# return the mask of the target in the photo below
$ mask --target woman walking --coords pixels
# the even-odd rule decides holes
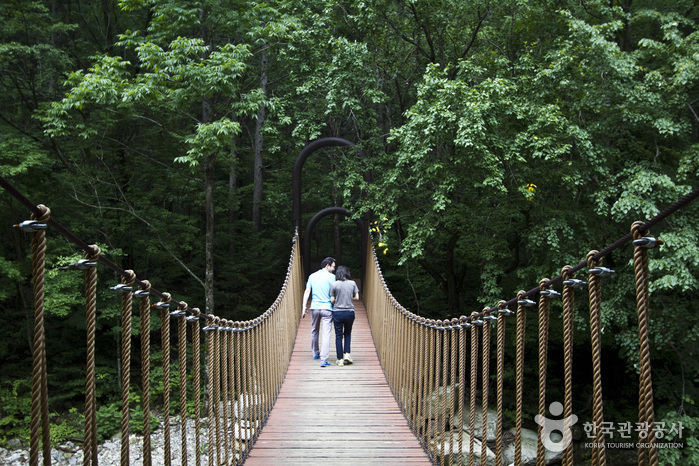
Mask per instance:
[[[350,279],[351,277],[349,269],[345,266],[338,266],[336,274],[336,280],[332,285],[330,291],[331,301],[333,304],[333,323],[335,328],[337,360],[336,365],[341,366],[353,363],[350,352],[352,327],[355,317],[353,300],[359,300],[359,291],[355,282]]]

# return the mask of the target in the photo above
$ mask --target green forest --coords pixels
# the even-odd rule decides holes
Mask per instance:
[[[51,217],[116,263],[191,306],[230,320],[253,319],[273,302],[285,277],[292,241],[292,167],[303,146],[320,137],[342,137],[357,146],[324,148],[306,162],[303,177],[303,226],[322,208],[339,206],[376,220],[374,242],[385,278],[399,302],[414,313],[437,320],[468,315],[533,287],[628,233],[634,220],[648,220],[699,185],[699,9],[694,0],[364,0],[223,0],[192,2],[176,0],[5,0],[0,3],[0,174],[31,200],[51,208]],[[699,203],[693,203],[651,230],[665,243],[651,253],[651,344],[656,420],[683,423],[685,449],[660,451],[665,464],[699,464],[699,315],[694,307],[699,293]],[[11,227],[30,216],[25,207],[5,193],[0,193],[0,304],[6,313],[0,332],[0,442],[28,436],[33,311],[30,236]],[[60,269],[82,257],[82,251],[55,232],[49,232],[46,317],[54,438],[75,436],[84,388],[84,348],[74,344],[86,334],[82,275]],[[631,245],[627,245],[603,260],[616,274],[604,283],[603,352],[607,419],[637,420],[638,340]],[[118,400],[119,298],[108,288],[120,280],[116,273],[101,268],[98,300],[97,396],[105,417]],[[331,215],[320,222],[311,240],[314,260],[331,254],[359,276],[360,238],[352,218]],[[590,340],[585,298],[577,300],[575,352],[589,355]],[[552,305],[550,352],[559,357],[562,335],[559,302]],[[573,410],[585,410],[589,392],[582,388]],[[526,369],[534,391],[537,367],[532,363]],[[536,342],[536,318],[529,318],[531,341]],[[157,344],[159,321],[154,314],[152,337]],[[144,332],[134,318],[134,336]]]

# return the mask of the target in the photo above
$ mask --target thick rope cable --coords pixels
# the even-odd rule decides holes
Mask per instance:
[[[215,432],[215,464],[220,464],[221,460],[221,444],[220,405],[221,401],[220,390],[221,376],[220,353],[220,338],[221,334],[219,325],[219,321],[215,320],[214,323],[217,328],[211,332],[212,334],[213,351],[214,355],[213,364],[213,397],[212,401],[214,418],[210,420],[211,425]],[[212,457],[209,461],[213,461]]]
[[[402,411],[405,417],[409,419],[409,415],[411,400],[411,396],[408,385],[409,379],[409,365],[406,365],[398,363],[397,365],[401,367],[401,382],[402,404]],[[412,349],[410,345],[410,330],[409,321],[406,316],[407,311],[405,311],[400,313],[400,323],[402,338],[402,355],[410,355]],[[400,310],[394,304],[394,310],[400,312]]]
[[[426,408],[427,398],[426,393],[428,365],[428,329],[426,325],[426,319],[423,317],[419,317],[419,344],[420,351],[419,355],[420,371],[418,382],[418,398],[419,398],[417,418],[419,422],[418,429],[418,437],[423,448],[428,446],[426,439],[427,435],[426,424]]]
[[[192,336],[193,358],[192,364],[193,382],[193,390],[195,414],[194,420],[195,444],[195,462],[196,466],[201,466],[201,447],[200,443],[201,421],[201,369],[200,365],[201,357],[200,324],[198,316],[200,312],[198,308],[193,308],[194,314],[190,319],[192,326]]]
[[[572,403],[573,350],[574,336],[574,291],[575,289],[573,285],[565,285],[562,293],[563,311],[564,363],[564,426],[562,443],[567,446],[562,453],[562,462],[563,466],[572,466],[573,462],[573,451],[571,427]],[[562,269],[561,275],[565,278],[564,283],[575,278],[575,274],[569,272],[571,267],[567,265]]]
[[[276,344],[269,340],[270,321],[266,321],[267,317],[263,315],[264,324],[260,326],[260,343],[262,351],[260,366],[262,371],[262,384],[260,394],[261,400],[260,398],[262,422],[266,421],[269,413],[268,407],[271,396],[269,389],[271,382],[271,378],[270,369],[273,363],[270,356],[270,349]]]
[[[640,226],[639,230],[643,231],[648,230],[652,227],[689,204],[699,198],[699,187],[695,187],[691,192],[684,196],[674,203]],[[595,261],[599,261],[615,250],[621,247],[632,240],[632,234],[628,233],[600,251],[595,251],[593,258]],[[575,273],[587,267],[588,267],[588,259],[569,269],[569,273]],[[538,286],[527,291],[522,295],[522,299],[536,295],[540,291],[540,287]],[[563,277],[560,275],[549,280],[548,287],[552,286],[563,281]],[[517,298],[506,301],[506,307],[517,303]],[[497,306],[486,310],[489,312],[496,310]],[[477,316],[482,317],[483,313]]]
[[[244,416],[251,412],[251,405],[249,396],[250,390],[250,385],[249,348],[248,344],[249,338],[249,332],[244,330],[241,334],[242,358],[242,365],[241,369],[243,386],[242,387],[240,403],[242,404],[241,409],[241,419],[244,419]],[[249,435],[245,436],[246,449],[246,454],[249,453],[252,446],[252,430],[256,427],[253,420],[248,420],[248,428]],[[243,322],[244,327],[248,326],[247,322]]]
[[[485,320],[481,330],[482,334],[482,376],[481,380],[482,404],[482,425],[481,448],[481,464],[486,464],[487,458],[487,453],[488,449],[486,444],[488,433],[488,426],[489,387],[490,369],[490,348],[491,320]]]
[[[150,437],[151,432],[150,427],[150,319],[150,299],[149,295],[151,286],[147,280],[144,280],[145,287],[141,290],[145,293],[139,299],[140,332],[141,334],[141,361],[143,397],[142,401],[143,419],[143,466],[150,466],[152,462],[151,442]]]
[[[416,438],[418,434],[416,422],[417,416],[417,404],[418,400],[417,391],[417,373],[419,366],[418,353],[419,355],[419,343],[416,341],[417,337],[417,333],[416,323],[414,319],[415,315],[412,315],[409,323],[409,348],[411,351],[411,358],[414,363],[409,365],[409,376],[410,388],[409,386],[410,400],[409,411],[408,415],[410,427]]]
[[[449,424],[450,437],[449,446],[450,446],[449,453],[450,462],[453,462],[454,456],[454,429],[452,428],[453,422],[454,410],[456,405],[455,400],[457,386],[457,353],[459,348],[458,343],[458,330],[460,327],[458,326],[459,320],[456,318],[451,319],[450,346],[451,387],[449,401],[449,416],[447,420]]]
[[[439,452],[440,464],[444,464],[445,447],[447,423],[446,419],[447,395],[446,376],[448,372],[447,361],[448,351],[446,338],[447,336],[443,327],[447,325],[447,321],[438,321],[437,324],[442,329],[437,330],[437,366],[436,370],[437,380],[437,396],[440,386],[442,390],[441,402],[441,412],[436,414],[438,422],[437,425],[440,431],[440,439]],[[441,355],[439,349],[442,348]]]
[[[164,429],[165,443],[164,447],[165,453],[164,464],[169,465],[171,461],[169,430],[169,393],[170,387],[169,364],[169,313],[167,309],[172,300],[168,293],[162,293],[152,288],[148,282],[137,280],[133,271],[123,270],[102,256],[96,256],[94,261],[86,262],[98,262],[108,266],[122,276],[122,285],[131,285],[119,288],[115,287],[119,291],[132,291],[135,285],[150,289],[150,294],[161,297],[163,301],[152,307],[162,310],[161,321],[166,323],[161,330],[163,334],[163,351],[165,355],[163,366],[165,392],[165,424]],[[276,397],[272,383],[276,379],[280,388],[283,378],[274,369],[286,370],[285,365],[272,363],[272,349],[267,348],[258,358],[249,349],[255,367],[248,368],[251,377],[255,377],[255,382],[246,379],[245,384],[253,388],[260,402],[253,405],[253,413],[264,422],[271,408],[270,400]],[[130,418],[130,392],[125,397],[126,391],[130,389],[131,370],[130,365],[131,353],[130,329],[134,311],[129,308],[127,324],[125,316],[126,312],[122,312],[122,338],[120,352],[121,361],[122,409],[122,437],[126,439],[122,444],[121,462],[126,463],[130,460],[128,450],[128,426]],[[43,336],[43,362],[38,358],[39,375],[37,383],[39,393],[35,418],[39,419],[34,428],[36,432],[33,442],[35,452],[33,463],[38,463],[40,441],[47,454],[43,454],[45,463],[50,463],[50,442],[48,422],[48,390],[46,382],[45,336]],[[88,444],[90,436],[96,436],[96,405],[93,410],[95,415],[91,415],[90,403],[86,398],[86,445],[84,449],[85,463],[96,463],[97,457],[96,439],[93,446]],[[142,372],[145,384],[144,389],[145,397],[143,409],[145,410],[144,439],[144,464],[150,464],[152,454],[149,450],[149,377],[149,362],[146,362]],[[93,245],[88,245],[50,218],[40,219],[50,225],[65,237],[82,248],[88,253],[93,253]],[[35,212],[40,215],[44,213],[43,206],[35,206],[1,179],[0,185]],[[293,334],[299,324],[292,319],[285,319],[284,325],[289,331],[284,335],[289,351],[293,348]],[[281,290],[283,295],[292,272],[293,257],[297,254],[297,241],[295,241],[285,283]],[[95,376],[92,368],[92,375],[86,375],[86,396],[89,398],[96,391],[90,388],[90,378]],[[15,226],[25,231],[33,231],[29,227],[39,228],[46,225],[22,225]],[[268,314],[264,318],[257,318],[252,325],[253,329],[267,321]],[[216,316],[198,313],[197,317],[202,317],[210,321],[220,320]],[[142,362],[146,361],[143,351],[143,346],[148,344],[149,338],[141,339],[142,348],[141,357]],[[181,303],[176,304],[186,312],[192,313],[191,309]],[[86,289],[86,302],[89,307],[90,294],[88,285]],[[91,363],[88,356],[85,366],[94,367],[94,358]],[[267,329],[258,329],[256,333],[266,336]],[[132,303],[133,293],[123,293],[122,300],[128,295]],[[150,323],[141,321],[142,328],[146,329],[150,327]],[[43,297],[43,287],[41,293],[35,292],[35,298]],[[276,310],[281,299],[281,295],[274,304]],[[298,286],[294,286],[295,293],[300,297]],[[43,335],[44,325],[37,327]],[[38,346],[42,338],[36,338]],[[89,317],[85,317],[89,328]],[[33,218],[34,224],[40,221]],[[245,395],[252,396],[249,390]],[[142,309],[141,316],[146,317]],[[42,419],[42,412],[47,413]],[[230,380],[235,379],[231,373]],[[127,435],[123,435],[125,427]],[[41,314],[43,323],[43,308]],[[42,397],[42,384],[44,385]],[[46,437],[39,440],[42,435]],[[86,369],[87,374],[91,371]]]
[[[547,362],[549,323],[550,298],[540,293],[539,304],[539,396],[538,413],[542,418],[546,416],[546,398]],[[537,466],[544,466],[546,461],[545,456],[545,448],[543,444],[543,423],[538,423],[537,448]],[[547,288],[548,280],[543,278],[540,282],[540,290],[544,292]]]
[[[588,286],[590,314],[590,323],[592,354],[593,372],[593,420],[596,437],[595,446],[592,450],[592,463],[596,466],[604,466],[606,463],[606,457],[605,438],[603,432],[603,405],[601,371],[601,276],[590,272]],[[601,264],[596,259],[597,251],[590,251],[587,256],[589,269],[593,269]]]
[[[458,335],[459,341],[458,345],[459,351],[458,359],[459,383],[458,414],[458,427],[459,431],[458,436],[458,464],[463,465],[463,449],[464,415],[464,404],[466,377],[466,337],[467,329],[466,325],[468,321],[467,317],[462,315],[459,319],[459,326]]]
[[[242,333],[237,332],[235,340],[235,359],[236,385],[234,411],[237,407],[237,430],[234,430],[234,435],[237,431],[240,439],[237,445],[239,445],[241,449],[240,456],[243,457],[246,450],[244,440],[242,436],[243,429],[242,418],[241,414],[243,409],[241,405],[243,401],[242,396],[242,369],[243,361],[241,355],[241,343]],[[235,322],[234,326],[239,331],[242,327],[241,322]]]
[[[398,362],[396,355],[405,355],[406,346],[402,315],[400,311],[392,307],[390,302],[386,304],[393,319],[393,327],[396,337],[394,343],[393,351],[391,351],[392,357],[391,365],[394,373],[394,384],[397,394],[395,398],[403,416],[405,413],[405,396],[403,382],[403,376],[404,372],[402,367]]]
[[[17,200],[33,213],[33,217],[39,218],[43,215],[45,207],[40,205],[36,205],[14,187],[4,178],[0,176],[0,187]],[[58,222],[48,216],[46,220],[40,223],[45,223],[84,251],[90,253],[92,250],[92,246],[84,241]],[[124,278],[129,279],[132,271],[126,270],[120,267],[103,255],[98,258],[98,262],[106,266]],[[163,292],[151,287],[151,295],[156,296],[164,302],[170,302],[176,307],[187,309],[182,305],[187,304],[172,299],[172,297],[169,293]],[[298,230],[294,235],[294,247],[291,257],[298,256]],[[199,317],[208,321],[213,321],[217,316],[199,312]],[[146,285],[136,277],[134,285],[142,288]],[[287,280],[292,267],[288,267]]]
[[[30,431],[30,466],[37,466],[40,447],[40,440],[44,465],[50,465],[51,460],[50,451],[50,440],[46,359],[44,313],[44,304],[45,292],[44,288],[46,241],[46,231],[42,229],[33,232],[31,241],[34,297],[33,372],[32,383],[32,397]],[[50,217],[50,209],[40,204],[37,211],[33,211],[31,219],[46,225]]]
[[[649,220],[643,224],[642,229],[648,229],[694,201],[699,197],[699,186]],[[41,214],[39,207],[28,199],[16,189],[4,178],[0,176],[0,186],[26,207],[37,215]],[[84,250],[89,252],[90,246],[53,219],[49,219],[47,224]],[[627,234],[597,253],[595,260],[600,259],[631,240],[631,234]],[[128,276],[127,272],[102,255],[98,261],[123,276]],[[152,287],[151,293],[164,301],[167,294]],[[570,270],[574,273],[586,267],[586,262],[582,262]],[[534,295],[539,292],[539,286],[526,292],[524,298]],[[563,280],[561,275],[550,280],[549,287]],[[201,317],[208,320],[212,320],[215,316],[202,313]],[[513,299],[506,302],[507,306],[515,304],[517,299]],[[378,270],[378,259],[374,254],[374,258]],[[495,311],[496,307],[488,309],[488,313]],[[142,286],[141,282],[136,279],[136,285]],[[180,304],[176,300],[174,304]]]
[[[259,347],[259,334],[261,327],[257,325],[251,330],[250,352],[250,356],[252,363],[253,374],[252,379],[253,386],[251,391],[252,399],[253,416],[256,421],[262,419],[261,412],[261,376],[259,350],[254,350]],[[259,434],[259,428],[255,429],[253,441],[254,442]]]
[[[130,289],[121,295],[121,381],[122,388],[121,431],[121,466],[130,466],[129,449],[129,438],[130,428],[129,424],[130,414],[130,379],[131,339],[132,317],[132,300],[133,294]],[[135,281],[135,273],[129,269],[129,277],[122,277],[121,283],[132,288]]]
[[[87,345],[86,360],[85,410],[84,414],[85,420],[83,454],[83,464],[86,466],[91,464],[96,466],[98,457],[97,444],[96,411],[96,387],[95,354],[96,312],[97,271],[96,267],[91,266],[85,269],[84,273],[86,308],[86,341]],[[96,262],[100,254],[100,248],[93,244],[93,253],[85,252],[83,256],[87,262]]]
[[[225,464],[230,464],[230,448],[232,444],[230,436],[230,431],[229,424],[231,417],[231,411],[230,413],[231,404],[229,398],[230,391],[229,378],[229,349],[231,337],[231,333],[227,327],[221,335],[222,339],[223,339],[221,352],[223,357],[222,366],[222,375],[223,391],[222,395],[223,411],[224,454],[224,460]]]
[[[470,365],[470,398],[469,402],[470,406],[469,413],[469,466],[475,466],[475,421],[476,399],[476,394],[478,367],[478,327],[475,323],[477,313],[471,313],[471,320],[472,325],[471,330]]]
[[[187,466],[188,462],[187,449],[187,361],[187,323],[184,315],[177,316],[178,344],[179,388],[181,441],[181,466]]]
[[[525,353],[526,308],[523,302],[525,292],[521,290],[518,294],[518,300],[521,304],[518,304],[516,324],[517,328],[516,335],[516,404],[515,460],[514,463],[519,466],[522,462],[522,427],[523,405],[524,358]]]
[[[228,332],[227,348],[228,354],[228,379],[229,391],[227,399],[230,406],[229,416],[231,445],[231,454],[233,462],[237,463],[237,458],[236,454],[237,448],[235,417],[234,408],[235,410],[235,355],[234,346],[235,336],[234,332],[235,328],[231,326],[231,331]]]
[[[648,463],[654,466],[658,464],[658,454],[655,442],[654,421],[653,392],[651,372],[649,330],[649,267],[648,248],[642,245],[634,245],[634,264],[638,320],[640,353],[639,382],[639,422],[641,426],[647,426],[648,438],[639,440],[639,445],[650,444],[650,448],[646,449],[639,446],[638,451],[638,457],[639,465]],[[631,232],[634,240],[640,240],[643,236],[648,235],[648,230],[640,230],[642,222],[636,222],[632,225]]]
[[[161,326],[162,363],[163,373],[163,409],[164,461],[165,466],[170,466],[171,462],[171,450],[170,411],[170,319],[168,307],[163,307],[160,314]],[[163,298],[164,304],[170,304],[172,300],[168,292]]]
[[[427,392],[428,414],[428,437],[434,441],[435,437],[436,423],[433,419],[435,416],[436,406],[436,402],[434,398],[435,388],[434,380],[436,365],[435,359],[436,355],[436,331],[434,327],[435,320],[430,320],[428,324],[430,326],[429,331],[430,335],[428,364],[428,388]],[[430,450],[435,451],[434,446],[428,443],[430,446]]]
[[[497,322],[497,366],[496,370],[497,378],[496,393],[497,401],[496,442],[495,460],[497,464],[502,464],[503,453],[502,430],[504,405],[503,407],[504,387],[504,365],[505,343],[506,317],[504,313],[504,301],[501,301]]]
[[[208,327],[206,328],[207,354],[207,389],[206,387],[208,406],[208,418],[207,422],[208,428],[208,438],[207,453],[208,459],[207,464],[218,464],[215,460],[215,427],[214,420],[216,403],[213,395],[214,379],[214,340],[216,331]]]

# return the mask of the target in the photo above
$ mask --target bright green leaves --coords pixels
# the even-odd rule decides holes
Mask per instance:
[[[651,284],[651,292],[663,290],[686,293],[699,291],[699,281],[697,277],[699,273],[699,233],[690,224],[684,221],[679,221],[676,230],[660,235],[664,243],[658,254],[652,253],[649,268],[654,279]]]
[[[377,120],[375,114],[375,106],[385,101],[386,97],[379,88],[376,74],[366,69],[371,65],[372,57],[365,43],[353,41],[343,37],[329,37],[327,44],[313,44],[320,49],[315,51],[322,59],[314,65],[311,72],[296,89],[300,101],[310,104],[301,106],[296,117],[300,122],[293,132],[299,137],[310,141],[320,136],[325,124],[318,121],[335,121],[339,124],[355,127],[361,132],[361,126],[372,127]]]
[[[199,161],[209,154],[216,153],[220,153],[230,147],[230,142],[232,137],[240,132],[240,124],[227,118],[223,118],[214,122],[207,124],[200,123],[197,126],[196,132],[192,135],[186,137],[185,142],[189,147],[187,155],[175,158],[176,162],[188,163],[192,166],[198,165]]]
[[[77,129],[80,136],[87,138],[98,135],[99,126],[71,119],[71,111],[109,108],[113,111],[124,110],[164,115],[168,112],[192,113],[193,107],[207,101],[211,107],[215,101],[229,102],[229,108],[238,109],[244,114],[254,113],[260,104],[260,97],[256,91],[237,102],[237,93],[241,85],[241,78],[247,68],[246,62],[252,55],[247,45],[224,44],[220,47],[213,47],[205,44],[202,39],[177,37],[165,49],[132,33],[122,36],[122,45],[133,47],[138,59],[139,72],[134,75],[132,64],[118,57],[103,56],[85,73],[74,73],[68,81],[73,86],[62,102],[54,103],[44,119],[49,125],[48,134],[68,134]],[[208,151],[221,151],[234,133],[239,133],[239,125],[226,118],[217,121],[196,123],[193,133],[184,135],[184,140],[190,147],[186,155],[176,159],[196,164],[196,159]],[[226,110],[213,108],[212,116]]]

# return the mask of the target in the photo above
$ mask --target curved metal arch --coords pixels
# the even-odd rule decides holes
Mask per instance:
[[[312,141],[303,148],[296,160],[294,165],[292,179],[293,225],[293,229],[300,229],[302,215],[301,208],[302,170],[306,160],[313,152],[324,147],[331,146],[355,146],[355,144],[345,139],[337,137],[326,137]],[[371,172],[367,170],[364,174],[364,178],[367,183],[371,183]],[[362,159],[365,157],[363,152],[359,149],[359,155]]]
[[[305,277],[310,276],[310,239],[317,223],[326,216],[334,214],[339,214],[352,217],[353,213],[342,207],[329,207],[317,212],[309,222],[304,233],[302,249],[303,253],[303,262]],[[368,227],[364,219],[356,218],[354,220],[360,230],[362,255],[361,260],[361,270],[362,284],[364,279],[366,256],[366,248],[368,244]]]

